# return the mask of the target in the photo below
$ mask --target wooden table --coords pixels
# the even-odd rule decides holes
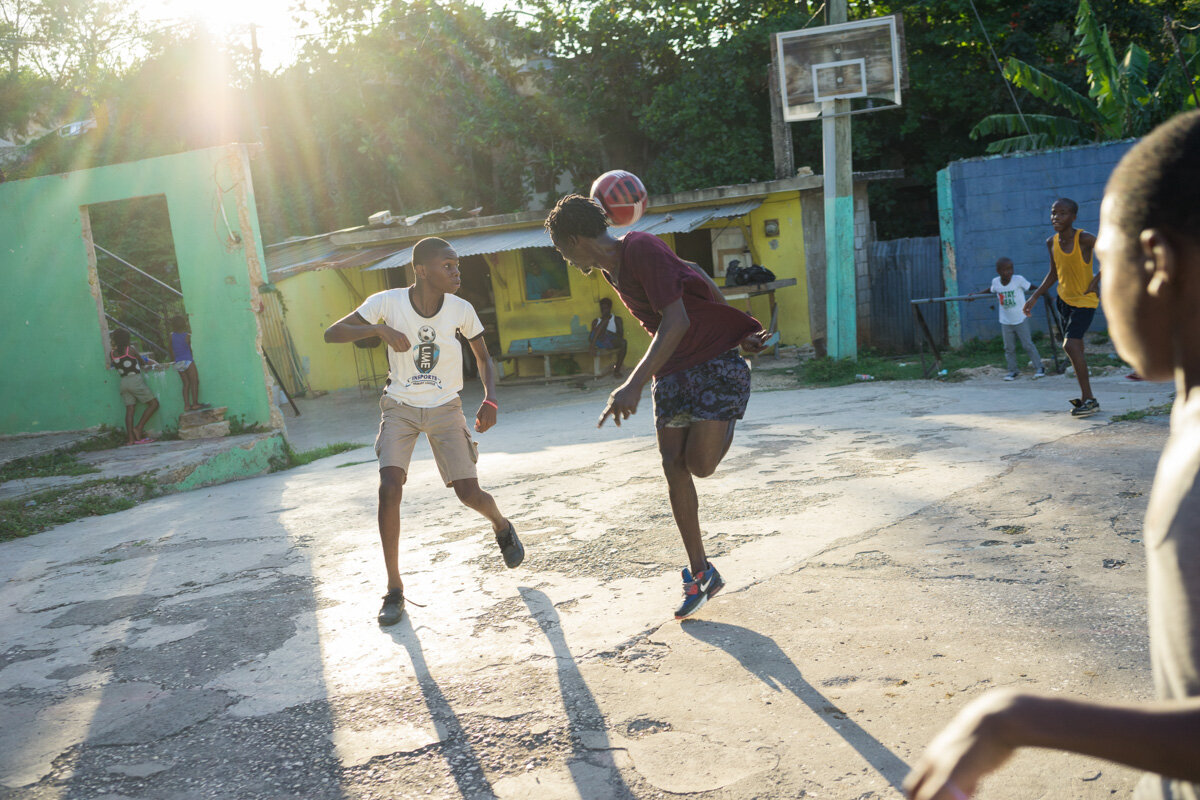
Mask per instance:
[[[752,284],[737,286],[719,287],[727,301],[732,301],[745,299],[747,313],[751,313],[751,297],[766,295],[768,299],[770,311],[770,322],[766,330],[769,335],[775,333],[778,328],[778,311],[775,296],[776,289],[797,285],[797,280],[793,278],[787,278],[760,284]],[[778,352],[778,343],[772,350],[776,356]]]

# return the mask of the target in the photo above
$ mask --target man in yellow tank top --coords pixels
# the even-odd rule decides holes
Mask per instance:
[[[1041,284],[1025,303],[1024,314],[1030,316],[1038,298],[1047,293],[1054,284],[1058,282],[1057,310],[1063,321],[1064,333],[1063,347],[1075,371],[1081,394],[1080,398],[1071,400],[1073,417],[1088,417],[1101,409],[1092,392],[1086,362],[1083,336],[1090,326],[1099,303],[1098,288],[1100,281],[1100,270],[1093,271],[1093,255],[1096,239],[1095,235],[1072,227],[1078,212],[1077,202],[1061,197],[1051,206],[1051,224],[1056,233],[1045,241],[1050,257],[1048,273]]]

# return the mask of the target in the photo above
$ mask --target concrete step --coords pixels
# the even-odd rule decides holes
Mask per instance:
[[[218,420],[204,424],[186,426],[181,425],[178,431],[181,439],[187,440],[222,437],[228,436],[230,429],[230,420]]]
[[[195,427],[221,421],[227,411],[227,407],[212,407],[214,408],[201,409],[182,413],[179,418],[179,425],[181,429],[185,427]]]

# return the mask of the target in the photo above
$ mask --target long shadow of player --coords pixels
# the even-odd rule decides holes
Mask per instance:
[[[611,756],[605,725],[605,719],[578,668],[568,646],[560,624],[559,616],[550,599],[542,591],[520,586],[519,591],[531,614],[552,646],[556,662],[561,696],[567,715],[573,752],[568,767],[581,797],[620,800],[633,797]],[[594,774],[596,765],[606,769],[610,776],[605,787],[597,787]]]
[[[403,646],[407,651],[431,718],[442,745],[441,752],[462,796],[466,798],[494,798],[494,793],[475,751],[453,708],[429,671],[417,633],[412,627],[409,617],[406,612],[400,622],[388,630],[393,639]]]
[[[799,670],[773,639],[743,627],[729,624],[700,620],[685,620],[681,625],[684,632],[730,654],[746,669],[776,691],[784,689],[791,692],[832,728],[898,791],[902,791],[901,785],[910,768],[904,761],[860,726],[803,678]]]

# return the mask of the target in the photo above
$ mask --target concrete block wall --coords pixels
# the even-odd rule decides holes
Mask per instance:
[[[987,287],[995,275],[995,261],[1003,255],[1013,259],[1016,272],[1037,286],[1047,273],[1048,259],[1045,241],[1053,232],[1048,221],[1051,204],[1060,197],[1070,197],[1080,205],[1076,226],[1095,234],[1104,187],[1115,164],[1135,144],[1135,139],[1048,151],[969,159],[948,165],[953,224],[949,230],[943,225],[943,243],[953,245],[959,294]],[[960,305],[961,339],[994,337],[999,334],[995,303],[983,300]],[[1091,331],[1106,331],[1102,304]],[[1035,330],[1045,329],[1045,313],[1040,306],[1035,313]],[[948,210],[940,209],[945,220]]]
[[[870,217],[866,185],[861,183],[854,186],[854,241],[856,284],[856,325],[859,347],[870,341],[870,332],[871,288],[869,274],[868,245],[874,238]]]

